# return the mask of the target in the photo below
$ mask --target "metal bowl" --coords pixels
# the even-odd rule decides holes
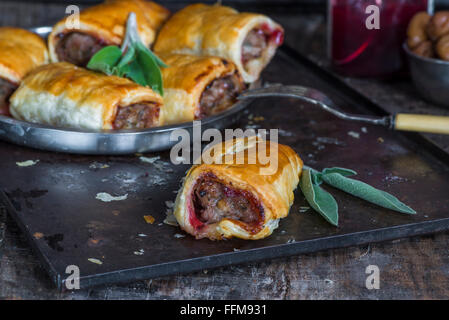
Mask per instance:
[[[449,107],[449,62],[443,60],[423,57],[411,52],[406,43],[404,43],[403,46],[409,62],[409,66],[413,82],[417,90],[422,96],[424,99],[444,107]]]

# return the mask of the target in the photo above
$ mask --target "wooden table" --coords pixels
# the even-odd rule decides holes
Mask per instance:
[[[39,264],[18,228],[4,210],[0,208],[0,298],[16,299],[197,299],[449,299],[449,232],[439,234],[327,251],[264,262],[229,267],[183,275],[160,278],[123,285],[60,293],[54,289],[50,280]],[[398,110],[418,112],[428,112],[448,115],[447,111],[425,103],[417,95],[407,80],[391,82],[372,80],[342,79],[354,88],[394,112]],[[325,23],[323,14],[277,14],[273,17],[285,26],[287,34],[286,43],[326,67],[324,56]],[[48,5],[14,2],[1,2],[0,7],[0,24],[27,27],[49,24],[58,20],[65,12],[65,5]],[[380,290],[368,290],[365,285],[367,275],[365,271],[368,265],[378,265],[380,272]],[[449,151],[449,138],[440,136],[429,136],[437,143]]]

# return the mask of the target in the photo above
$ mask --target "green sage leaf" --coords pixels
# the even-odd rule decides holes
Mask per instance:
[[[329,193],[323,189],[318,185],[313,183],[312,178],[311,170],[306,169],[302,173],[300,181],[300,188],[304,195],[307,201],[313,209],[319,213],[330,223],[335,226],[338,226],[338,207],[337,203],[330,193]]]
[[[158,65],[159,66],[165,68],[169,67],[156,55],[156,54],[146,47],[140,42],[137,44],[140,50],[148,51],[148,52],[152,57]]]
[[[134,60],[120,68],[120,72],[125,76],[129,78],[140,85],[144,86],[148,85],[143,71],[140,65],[137,61],[138,60]]]
[[[152,89],[156,92],[158,92],[162,97],[163,93],[163,85],[162,74],[160,69],[157,63],[153,57],[150,53],[149,49],[145,48],[142,44],[142,46],[136,46],[136,52],[137,60],[142,70],[147,83],[150,84]]]
[[[321,185],[323,182],[322,177],[321,179],[322,174],[321,172],[314,170],[310,170],[310,171],[312,182],[315,185]]]
[[[331,168],[327,168],[323,169],[322,173],[324,174],[337,173],[338,173],[344,176],[350,176],[355,175],[358,173],[355,171],[350,169],[338,167],[333,167]]]
[[[104,73],[108,75],[111,75],[115,72],[113,71],[115,66],[121,58],[122,53],[119,47],[111,45],[112,46],[107,46],[103,48],[94,54],[88,63],[87,66],[88,69],[99,71]]]
[[[334,187],[344,191],[350,194],[382,207],[403,213],[414,214],[417,212],[412,209],[387,192],[377,189],[361,181],[348,178],[338,173],[328,173],[322,175],[322,179],[328,184]]]
[[[134,60],[136,55],[136,51],[134,47],[133,46],[129,46],[126,50],[125,54],[123,55],[117,65],[117,67],[119,70],[123,68]]]

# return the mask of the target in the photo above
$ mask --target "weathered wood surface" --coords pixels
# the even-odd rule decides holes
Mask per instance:
[[[309,254],[259,263],[254,263],[144,281],[129,284],[62,293],[56,291],[16,225],[4,210],[0,210],[0,298],[15,299],[176,299],[180,298],[205,299],[350,299],[358,298],[379,299],[449,299],[449,233],[425,236]],[[275,17],[287,28],[287,42],[299,50],[322,63],[324,18],[319,15],[295,16],[279,15]],[[15,2],[1,2],[0,7],[0,24],[27,27],[53,23],[64,13],[65,5],[45,5]],[[413,95],[413,91],[407,83],[392,87],[378,81],[345,79],[362,93],[373,96],[393,111],[400,107],[409,108],[411,102],[419,98]],[[365,286],[365,268],[369,265],[377,265],[380,270],[380,290],[368,290]],[[412,107],[415,111],[425,111],[427,107],[436,113],[444,114],[448,111],[423,104],[419,99]],[[444,146],[449,145],[449,139],[436,137],[436,141]]]

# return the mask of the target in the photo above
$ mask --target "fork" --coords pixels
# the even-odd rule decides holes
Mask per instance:
[[[336,109],[334,103],[330,98],[320,91],[312,88],[294,85],[271,84],[261,88],[246,90],[239,95],[238,99],[270,97],[282,97],[297,98],[315,105],[341,119],[379,125],[395,130],[409,131],[442,134],[449,134],[449,117],[441,116],[414,114],[407,114],[401,113],[380,117],[350,114]]]

